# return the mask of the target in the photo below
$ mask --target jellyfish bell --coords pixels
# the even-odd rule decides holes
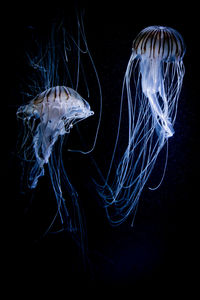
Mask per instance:
[[[149,26],[141,31],[137,36],[133,42],[132,50],[135,54],[148,59],[159,59],[165,61],[181,60],[185,53],[185,47],[183,39],[181,35],[175,30],[169,27],[157,26]]]
[[[53,146],[57,140],[59,136],[70,132],[74,124],[89,117],[95,113],[91,110],[88,102],[80,96],[77,92],[70,88],[63,86],[57,86],[48,89],[38,95],[28,104],[19,108],[17,112],[18,117],[22,118],[24,121],[39,120],[38,125],[33,133],[33,145],[36,161],[34,166],[31,171],[29,179],[30,185],[31,188],[35,188],[40,176],[44,175],[44,164],[47,164],[51,155]]]
[[[60,123],[62,125],[58,126],[62,129],[59,133],[64,135],[66,127],[70,122],[74,124],[76,120],[80,119],[84,119],[94,114],[95,112],[91,111],[89,103],[80,96],[77,92],[70,88],[63,86],[57,86],[48,89],[41,93],[36,96],[28,105],[22,106],[18,109],[17,114],[18,115],[20,114],[22,118],[29,119],[32,117],[40,118],[41,122],[48,123],[48,127],[53,128]]]

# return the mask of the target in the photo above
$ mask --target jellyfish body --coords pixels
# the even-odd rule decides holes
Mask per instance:
[[[45,166],[47,164],[53,188],[57,201],[57,211],[53,219],[46,232],[50,230],[59,215],[62,226],[62,229],[79,234],[80,235],[78,243],[83,247],[80,243],[83,243],[83,231],[81,223],[81,218],[78,200],[78,195],[70,181],[63,165],[62,156],[62,147],[65,134],[69,134],[74,125],[94,114],[87,101],[82,98],[76,91],[71,88],[63,86],[56,86],[46,90],[38,95],[26,105],[20,106],[17,112],[17,117],[22,119],[25,127],[28,131],[25,135],[23,144],[29,143],[27,141],[31,139],[30,145],[26,147],[26,152],[28,152],[29,164],[32,165],[28,177],[28,184],[31,189],[36,188],[39,178],[44,175]],[[71,204],[69,198],[67,202],[63,192],[63,186],[72,200]]]
[[[139,56],[140,58],[140,67],[141,77],[142,91],[148,100],[151,108],[152,114],[157,122],[155,127],[159,134],[163,134],[170,138],[174,132],[172,123],[173,119],[172,112],[168,110],[170,105],[169,101],[176,100],[177,95],[172,94],[173,90],[167,84],[173,83],[174,80],[173,76],[177,76],[177,87],[176,92],[179,92],[184,72],[182,61],[185,51],[183,40],[179,33],[173,29],[159,26],[152,26],[143,30],[133,42],[133,60]],[[168,71],[171,62],[173,69]],[[169,79],[170,83],[165,82]],[[170,72],[174,72],[171,75]]]
[[[104,186],[100,188],[99,192],[105,201],[108,217],[112,224],[116,225],[121,223],[128,217],[130,213],[136,211],[137,205],[143,189],[152,171],[159,154],[164,145],[167,145],[169,137],[172,137],[174,133],[174,124],[177,112],[177,105],[184,75],[184,67],[182,59],[185,52],[185,48],[183,40],[180,34],[175,30],[168,27],[154,26],[150,26],[139,33],[133,43],[132,52],[126,71],[123,84],[118,132],[115,147],[107,177]],[[111,184],[109,178],[118,144],[120,133],[121,120],[123,115],[123,107],[127,103],[128,109],[128,144],[117,167],[114,179]]]
[[[29,182],[31,188],[35,188],[40,176],[44,175],[44,164],[48,164],[53,147],[59,136],[69,133],[74,124],[94,114],[87,101],[82,98],[79,94],[72,89],[64,86],[56,86],[45,91],[35,97],[28,105],[22,106],[18,109],[17,115],[29,122],[33,120],[39,119],[39,123],[36,127],[33,133],[33,145],[36,161],[30,173]]]

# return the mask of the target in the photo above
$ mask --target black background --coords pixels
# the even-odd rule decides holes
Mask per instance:
[[[115,2],[104,1],[75,3],[67,1],[62,2],[40,3],[32,2],[8,6],[5,10],[4,33],[2,38],[4,42],[6,69],[4,75],[7,93],[6,101],[9,120],[8,131],[5,137],[8,161],[6,168],[7,179],[6,193],[2,197],[10,206],[5,212],[6,219],[5,223],[8,251],[5,259],[7,263],[8,281],[17,283],[17,288],[44,286],[61,288],[66,291],[70,288],[91,287],[100,289],[104,287],[133,289],[147,287],[157,291],[158,286],[169,291],[173,289],[184,290],[189,286],[189,282],[195,285],[194,274],[196,267],[196,251],[198,215],[197,209],[198,199],[198,166],[197,145],[199,73],[198,63],[199,33],[197,12],[198,8],[184,1],[182,4],[169,2],[151,3],[127,1]],[[18,125],[16,119],[17,106],[23,103],[20,98],[21,81],[27,76],[24,58],[28,42],[30,47],[29,27],[33,27],[43,36],[54,20],[64,17],[72,26],[76,26],[74,15],[76,6],[85,11],[84,20],[87,41],[99,75],[103,94],[103,116],[99,138],[93,155],[102,169],[107,166],[114,145],[122,81],[131,50],[132,41],[139,31],[149,25],[161,25],[173,27],[181,33],[185,40],[187,51],[184,60],[186,72],[180,97],[174,136],[169,141],[169,157],[165,178],[160,188],[150,192],[146,186],[143,192],[134,224],[131,228],[131,218],[119,227],[111,227],[90,178],[96,174],[89,157],[74,153],[67,153],[68,157],[65,166],[70,175],[71,181],[79,193],[82,211],[85,221],[88,244],[88,257],[90,269],[84,270],[79,250],[70,235],[66,232],[51,234],[41,238],[51,219],[56,204],[49,178],[42,178],[37,190],[33,192],[22,193],[20,185],[20,161],[16,154],[16,145],[18,137]],[[151,183],[159,182],[163,162],[161,154],[151,177]],[[90,119],[87,120],[84,134],[87,141],[90,133]],[[98,110],[98,105],[89,100],[91,107]],[[72,133],[71,144],[76,138],[76,133]]]

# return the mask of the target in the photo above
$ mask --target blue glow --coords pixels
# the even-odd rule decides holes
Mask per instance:
[[[143,30],[137,37],[133,43],[133,49],[127,67],[124,78],[122,91],[118,130],[115,146],[107,176],[103,186],[98,186],[99,195],[103,198],[105,204],[108,218],[113,225],[117,225],[123,222],[131,213],[135,214],[140,197],[144,187],[153,169],[161,149],[166,145],[168,151],[168,139],[174,135],[174,125],[177,113],[179,95],[181,90],[185,70],[182,59],[185,52],[185,48],[183,40],[179,33],[172,28],[164,27],[152,26]],[[123,109],[126,104],[128,108],[128,141],[126,149],[119,162],[115,171],[115,176],[113,182],[110,177],[114,164],[116,151],[118,150],[118,145]],[[155,189],[159,187],[164,176],[167,162],[167,156],[161,181]]]
[[[76,232],[80,235],[80,239],[83,240],[83,230],[80,211],[78,201],[78,194],[71,183],[63,164],[62,153],[63,144],[65,137],[69,135],[74,125],[94,114],[90,107],[89,103],[78,93],[81,79],[84,90],[88,98],[90,97],[90,92],[82,60],[83,55],[88,64],[87,69],[92,70],[99,89],[100,109],[98,113],[96,129],[92,144],[88,151],[78,150],[67,150],[86,154],[92,151],[95,146],[99,129],[101,117],[101,89],[97,72],[87,45],[83,22],[82,18],[77,18],[77,26],[78,30],[77,39],[66,33],[63,25],[57,28],[53,27],[50,38],[45,46],[40,45],[38,48],[38,53],[33,55],[27,54],[30,65],[33,71],[33,75],[29,87],[30,93],[25,93],[26,99],[30,98],[27,104],[20,106],[17,111],[17,118],[23,120],[24,133],[23,140],[21,144],[21,151],[23,154],[23,158],[29,166],[28,185],[30,189],[34,189],[38,186],[40,177],[48,170],[50,175],[51,181],[57,202],[57,210],[53,219],[46,232],[51,230],[57,218],[60,220],[61,230],[67,230],[71,232]]]

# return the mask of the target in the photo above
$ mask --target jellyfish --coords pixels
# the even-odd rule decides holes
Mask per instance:
[[[57,203],[56,210],[51,222],[44,231],[43,236],[50,232],[59,232],[65,230],[71,233],[74,239],[81,248],[83,253],[85,250],[85,236],[79,202],[79,197],[78,193],[70,181],[70,176],[64,167],[63,158],[63,146],[69,136],[73,127],[77,128],[77,133],[80,134],[78,126],[80,122],[94,115],[94,111],[90,108],[89,102],[84,99],[91,97],[92,93],[88,83],[89,74],[93,78],[94,87],[99,91],[100,107],[99,117],[93,127],[94,134],[92,145],[87,151],[80,149],[66,149],[66,156],[71,151],[86,154],[91,152],[95,146],[99,129],[101,116],[101,88],[97,72],[87,44],[82,16],[77,15],[77,28],[76,35],[72,33],[67,32],[64,26],[64,21],[57,24],[53,24],[50,30],[50,35],[46,34],[47,42],[42,35],[42,41],[36,38],[32,39],[30,48],[37,51],[32,53],[29,51],[26,56],[30,68],[27,80],[26,89],[23,93],[26,99],[25,104],[19,106],[17,113],[17,118],[22,120],[23,130],[22,142],[20,144],[19,154],[27,170],[23,171],[23,175],[27,180],[28,188],[32,190],[36,189],[41,182],[40,179],[48,171]],[[87,97],[80,96],[83,92]],[[36,44],[32,43],[36,40]],[[82,91],[80,94],[78,90]]]
[[[149,188],[153,190],[159,187],[164,177],[167,163],[168,143],[169,138],[174,135],[174,125],[177,113],[178,101],[182,85],[185,69],[184,70],[183,58],[185,51],[185,46],[182,36],[175,30],[169,27],[157,26],[150,26],[140,32],[133,42],[132,53],[128,63],[123,82],[119,120],[116,142],[107,176],[103,185],[99,186],[99,193],[105,202],[106,210],[109,219],[113,225],[121,224],[131,213],[133,216],[133,222],[141,194],[154,168],[158,155],[166,144],[166,158],[163,172],[160,182],[156,187]],[[122,121],[126,110],[123,108],[127,105],[128,116],[124,116],[128,121],[128,135],[126,147],[116,168],[114,179],[110,179],[119,140]]]
[[[30,170],[28,181],[29,187],[32,189],[36,188],[39,178],[44,175],[45,171],[44,172],[45,165],[48,165],[50,175],[58,206],[57,215],[58,213],[62,224],[68,227],[69,230],[74,230],[72,223],[70,214],[64,197],[62,191],[61,172],[71,197],[73,197],[74,205],[77,206],[77,193],[70,182],[64,168],[62,161],[62,148],[63,138],[65,134],[69,134],[74,125],[94,114],[90,107],[89,103],[85,100],[75,91],[71,88],[63,86],[57,86],[48,89],[38,95],[26,105],[21,106],[17,111],[17,117],[22,119],[25,125],[29,130],[29,134],[32,138],[33,158],[34,163]],[[58,157],[51,154],[54,150],[56,141],[60,143]]]
[[[33,144],[35,159],[35,163],[30,172],[29,179],[29,185],[31,189],[36,187],[40,176],[44,175],[44,165],[49,163],[49,160],[55,143],[59,137],[64,135],[69,134],[74,125],[94,114],[95,112],[91,111],[89,103],[85,100],[75,91],[71,88],[63,86],[57,86],[48,89],[38,95],[26,105],[20,107],[17,112],[17,116],[23,119],[24,123],[30,128],[32,128]],[[34,126],[37,119],[39,119],[39,123],[36,127]],[[33,126],[31,127],[32,120],[33,118]]]

